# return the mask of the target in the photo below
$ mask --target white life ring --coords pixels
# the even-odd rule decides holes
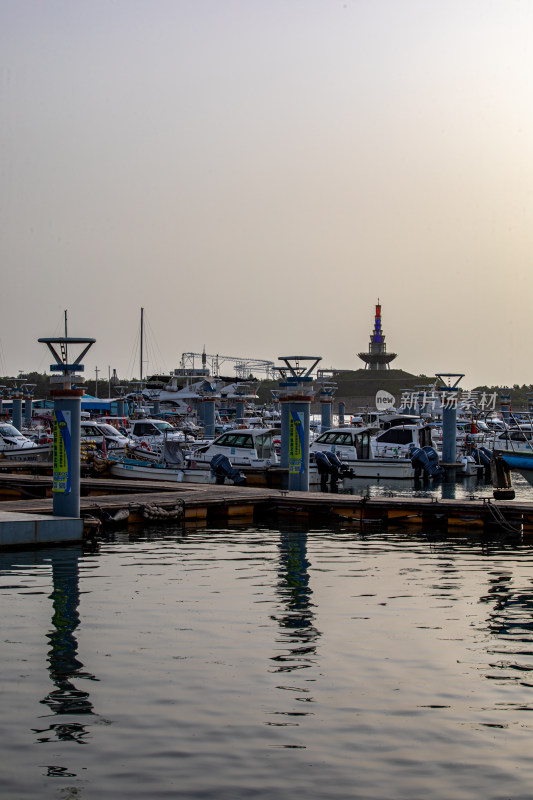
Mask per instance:
[[[192,412],[192,408],[193,407],[189,406],[187,408],[187,413],[191,413]]]

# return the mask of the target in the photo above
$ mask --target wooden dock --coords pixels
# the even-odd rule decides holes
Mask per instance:
[[[415,497],[378,496],[374,497],[318,492],[291,492],[274,489],[206,484],[179,484],[175,482],[122,480],[113,478],[82,478],[81,515],[105,522],[120,511],[126,524],[146,524],[147,519],[197,525],[222,520],[259,521],[267,519],[294,519],[311,524],[315,522],[340,521],[360,526],[420,526],[436,529],[459,527],[474,530],[498,530],[509,534],[533,531],[533,503],[485,498],[455,500]],[[0,511],[50,516],[53,512],[52,476],[0,472]]]

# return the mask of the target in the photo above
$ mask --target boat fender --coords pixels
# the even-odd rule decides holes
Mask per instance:
[[[149,451],[151,451],[151,447],[149,446],[147,442],[143,441],[142,443],[141,441],[140,447],[141,447]]]
[[[191,414],[190,413],[192,412],[192,408],[193,407],[189,406],[187,408],[187,413]]]

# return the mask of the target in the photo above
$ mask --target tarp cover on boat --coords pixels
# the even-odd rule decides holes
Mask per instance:
[[[178,441],[166,440],[163,449],[163,459],[167,464],[181,466],[185,463],[184,453]]]

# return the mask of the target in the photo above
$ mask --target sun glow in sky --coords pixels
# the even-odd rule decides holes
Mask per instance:
[[[393,365],[413,373],[464,372],[464,386],[533,383],[529,356],[533,277],[533,4],[528,0],[270,0],[264,3],[247,0],[0,0],[1,119],[0,123],[2,308],[0,342],[7,373],[48,369],[49,355],[37,338],[62,334],[63,312],[68,308],[70,335],[97,338],[86,360],[86,374],[114,367],[122,378],[139,375],[136,360],[140,310],[143,306],[155,344],[147,372],[168,371],[178,366],[182,352],[202,351],[275,360],[286,352],[322,356],[322,367],[360,368],[357,352],[367,349],[377,297],[383,305],[383,328],[389,350],[399,354]]]

